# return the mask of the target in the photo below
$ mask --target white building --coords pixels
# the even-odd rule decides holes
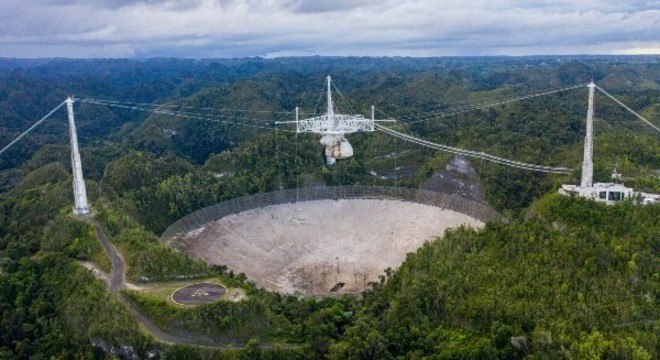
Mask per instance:
[[[610,204],[627,199],[633,198],[635,194],[632,188],[629,188],[621,184],[611,183],[596,183],[589,187],[582,187],[578,185],[569,185],[563,184],[559,192],[564,195],[574,195],[591,198],[597,201],[603,202]]]

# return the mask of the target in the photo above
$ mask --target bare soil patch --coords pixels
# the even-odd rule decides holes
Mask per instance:
[[[355,199],[351,200],[321,200],[271,206],[245,211],[205,224],[202,228],[189,232],[177,245],[183,250],[211,264],[226,265],[231,271],[244,273],[257,284],[268,289],[285,293],[331,294],[362,291],[389,267],[396,268],[403,262],[407,253],[415,251],[426,241],[443,234],[446,229],[463,225],[481,228],[483,223],[469,216],[453,211],[410,202],[390,200]]]

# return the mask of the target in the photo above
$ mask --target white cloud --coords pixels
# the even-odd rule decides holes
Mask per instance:
[[[303,55],[398,55],[421,56],[446,55],[501,55],[595,53],[622,53],[657,49],[660,38],[656,29],[660,28],[660,1],[604,1],[600,0],[566,1],[524,1],[506,0],[495,2],[484,0],[465,1],[451,0],[440,1],[424,0],[393,1],[357,0],[320,1],[308,0],[189,0],[4,0],[0,7],[0,56],[64,56],[85,57],[108,56],[169,56],[214,57]]]
[[[613,50],[613,54],[622,55],[641,55],[645,54],[660,55],[660,42],[654,45],[656,46],[640,47],[629,48],[621,49]]]

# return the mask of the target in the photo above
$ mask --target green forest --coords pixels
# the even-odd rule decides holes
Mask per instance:
[[[154,295],[126,289],[120,295],[162,330],[180,337],[200,340],[200,344],[176,345],[162,343],[150,336],[123,302],[81,264],[91,263],[108,273],[112,267],[91,225],[72,216],[71,164],[65,111],[61,111],[0,156],[0,359],[104,359],[108,358],[217,359],[654,359],[660,358],[660,203],[643,206],[627,201],[611,206],[555,193],[562,183],[579,183],[587,99],[587,87],[451,115],[446,111],[593,81],[656,124],[660,122],[660,61],[656,56],[564,57],[384,58],[300,58],[213,60],[154,59],[135,60],[0,59],[0,146],[4,146],[68,96],[124,102],[125,108],[76,102],[76,122],[87,189],[96,220],[126,261],[129,281],[149,284],[187,278],[216,278],[229,287],[245,289],[247,299],[183,308]],[[378,118],[398,119],[389,127],[438,143],[480,151],[525,162],[574,168],[570,175],[541,174],[474,159],[469,161],[483,190],[482,199],[503,214],[505,221],[488,223],[483,229],[456,228],[409,254],[398,269],[384,269],[379,281],[361,295],[319,298],[278,294],[257,287],[250,279],[223,266],[209,266],[161,242],[160,235],[172,223],[195,210],[241,196],[309,185],[363,185],[427,187],[432,176],[444,169],[453,156],[394,139],[381,132],[348,135],[356,155],[331,166],[324,164],[323,148],[314,135],[288,133],[286,125],[274,127],[275,120],[291,119],[297,105],[306,117],[324,112],[324,79],[329,73],[340,91],[335,101],[338,111],[367,115],[374,104]],[[606,98],[597,94],[594,151],[595,181],[610,181],[613,170],[623,175],[620,181],[640,191],[660,193],[660,138],[650,128]],[[191,116],[187,118],[147,112],[157,104]],[[209,122],[211,115],[232,121]]]

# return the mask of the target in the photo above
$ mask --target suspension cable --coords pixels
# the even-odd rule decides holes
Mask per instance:
[[[431,111],[420,117],[413,114],[400,117],[396,120],[401,120],[405,123],[410,124],[433,120],[440,118],[477,110],[481,110],[510,103],[529,99],[548,95],[561,92],[584,87],[582,84],[553,90],[521,96],[490,102],[453,108],[449,109]],[[415,119],[412,121],[404,121],[409,119]]]
[[[496,156],[482,152],[478,152],[459,148],[435,143],[428,141],[406,134],[397,131],[387,127],[375,123],[375,127],[379,130],[384,132],[389,135],[399,138],[406,141],[438,150],[485,160],[520,169],[549,173],[568,174],[574,170],[564,167],[556,167],[539,165],[520,162]]]
[[[48,118],[65,104],[67,102],[62,102],[56,107],[52,110],[46,115],[35,123],[32,126],[22,133],[16,138],[3,148],[0,151],[0,155],[1,155],[13,145],[30,132]]]
[[[314,112],[312,116],[313,117],[317,116],[319,113],[321,100],[324,94],[325,90],[325,83],[324,86],[323,85],[319,94]]]
[[[198,107],[164,103],[164,104],[151,103],[147,103],[124,101],[87,98],[89,99],[76,99],[79,100],[90,100],[107,103],[111,103],[120,105],[133,106],[147,108],[156,108],[160,109],[173,108],[183,109],[200,110],[210,110],[232,112],[243,112],[262,113],[283,114],[288,112],[286,111],[261,110],[247,109],[220,108],[212,107]]]
[[[333,81],[331,80],[332,85],[341,98],[348,108],[348,109],[352,114],[356,114],[355,110],[352,107],[346,98]]]
[[[157,107],[150,107],[141,105],[133,106],[127,105],[117,102],[86,98],[88,99],[76,99],[81,102],[92,103],[99,105],[131,109],[149,112],[159,111],[164,112],[170,112],[178,114],[193,116],[218,117],[227,119],[244,120],[262,123],[272,121],[268,119],[233,115],[206,113],[201,113],[205,108],[184,107],[180,107],[177,109],[168,109]],[[291,114],[291,111],[281,112],[269,111],[270,114],[284,114],[284,116]],[[224,109],[236,112],[246,112],[249,110],[231,109]],[[182,109],[198,110],[198,112],[187,111]],[[258,112],[267,112],[261,110]]]
[[[81,99],[80,102],[111,107],[115,107],[148,112],[158,114],[178,117],[198,120],[202,120],[221,123],[230,125],[234,125],[248,127],[265,130],[269,130],[290,132],[294,132],[294,131],[272,127],[258,125],[250,123],[235,121],[225,120],[217,118],[213,118],[187,113],[176,112],[171,110],[151,109],[112,103],[91,99]],[[227,119],[260,120],[258,119],[232,117],[223,117]]]
[[[595,85],[595,89],[596,88],[605,95],[614,101],[628,111],[644,122],[655,130],[660,133],[660,128],[659,128],[655,125],[630,108],[610,94],[603,89],[597,85]]]
[[[496,96],[491,99],[484,100],[480,102],[473,104],[462,102],[456,102],[444,104],[429,105],[422,108],[417,108],[417,114],[425,111],[428,113],[433,113],[442,112],[450,110],[454,110],[470,109],[479,106],[502,102],[508,102],[543,96],[574,89],[586,87],[583,83],[556,89],[550,89],[538,91],[532,91],[521,94],[516,94],[509,96]],[[415,113],[410,115],[404,116],[401,118],[416,118]],[[446,109],[436,109],[442,107],[449,107]]]
[[[576,84],[565,87],[559,88],[552,88],[517,92],[516,89],[511,89],[515,92],[511,94],[479,94],[479,99],[484,99],[475,104],[468,103],[464,100],[445,103],[438,103],[416,107],[417,113],[425,111],[442,111],[438,108],[448,109],[453,108],[467,108],[481,104],[483,104],[502,101],[514,98],[524,97],[528,96],[541,95],[547,92],[569,90],[576,88],[586,87],[586,84]]]

